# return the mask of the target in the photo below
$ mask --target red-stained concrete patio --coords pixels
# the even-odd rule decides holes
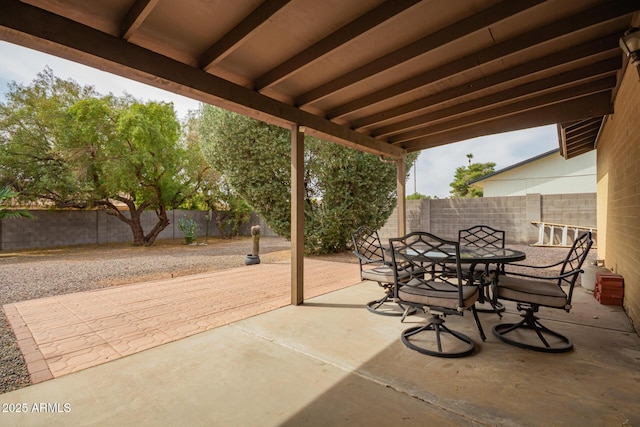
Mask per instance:
[[[5,305],[4,310],[13,328],[33,384],[107,362],[236,321],[282,307],[290,303],[290,263],[279,262],[141,283],[21,302]],[[352,264],[307,259],[305,263],[306,295],[312,297],[353,285],[359,281],[359,269]]]

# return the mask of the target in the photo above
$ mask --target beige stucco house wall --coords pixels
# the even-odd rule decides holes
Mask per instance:
[[[541,194],[545,195],[554,194],[596,193],[596,168],[596,152],[592,151],[570,159],[566,160],[560,155],[559,148],[500,170],[484,178],[474,181],[472,185],[483,189],[484,197],[523,196],[529,194]]]
[[[624,297],[624,307],[636,329],[640,331],[640,78],[634,66],[628,65],[614,103],[614,113],[606,118],[597,143],[597,187],[598,257],[605,259],[605,266],[622,275],[625,282]]]

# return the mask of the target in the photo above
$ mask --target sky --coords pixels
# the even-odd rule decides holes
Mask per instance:
[[[450,188],[457,167],[468,165],[467,153],[473,155],[472,161],[478,163],[495,162],[498,170],[558,147],[556,125],[541,127],[477,138],[422,151],[415,167],[411,168],[407,186],[407,195],[415,192],[444,199],[449,196]],[[51,68],[55,76],[64,79],[72,79],[82,85],[92,85],[99,93],[119,95],[127,93],[139,99],[172,102],[179,118],[184,118],[190,110],[197,110],[200,102],[144,84],[20,46],[0,41],[0,101],[5,102],[4,96],[8,91],[8,84],[13,81],[28,86],[45,67]]]

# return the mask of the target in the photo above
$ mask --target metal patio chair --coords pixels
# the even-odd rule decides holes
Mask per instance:
[[[366,226],[362,226],[352,233],[352,240],[354,248],[353,252],[359,259],[361,280],[370,280],[378,283],[384,290],[384,296],[379,299],[371,301],[366,304],[367,309],[376,314],[391,316],[402,316],[402,321],[408,315],[415,313],[415,309],[411,307],[406,307],[394,301],[394,288],[396,279],[389,260],[385,257],[385,250],[382,245],[377,231]],[[400,283],[409,277],[409,272],[399,272]]]
[[[475,286],[465,286],[461,270],[459,242],[444,240],[427,232],[412,232],[401,238],[390,239],[392,257],[396,280],[400,280],[399,271],[410,272],[409,280],[396,288],[396,296],[402,302],[421,310],[430,315],[426,324],[404,330],[401,334],[402,341],[407,347],[427,355],[450,358],[466,356],[474,352],[475,343],[466,335],[448,328],[445,324],[445,316],[450,315],[463,315],[465,311],[471,310],[482,340],[486,338],[475,308],[475,303],[479,295],[479,288]],[[456,274],[452,275],[448,265],[455,265]]]
[[[499,275],[494,285],[494,298],[516,302],[518,311],[524,311],[521,315],[523,319],[518,323],[503,323],[496,325],[493,329],[493,334],[503,342],[523,348],[537,351],[555,353],[570,351],[573,345],[570,339],[565,336],[542,325],[536,315],[540,307],[546,307],[564,310],[568,313],[572,308],[571,303],[574,287],[582,266],[592,245],[591,232],[585,232],[579,238],[575,240],[565,259],[555,264],[544,266],[534,266],[519,264],[507,264],[507,270],[510,265],[515,265],[528,268],[528,273],[519,273],[507,271],[503,274]],[[560,273],[551,277],[532,273],[533,269],[546,269],[561,266]]]

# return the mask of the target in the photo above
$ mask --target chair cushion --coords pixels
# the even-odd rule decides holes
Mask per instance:
[[[527,279],[505,275],[500,275],[498,285],[498,298],[556,308],[564,308],[567,303],[567,296],[563,290],[554,282],[539,280]]]
[[[414,287],[411,285],[420,285],[418,278],[408,282],[408,286],[399,287],[398,294],[401,300],[433,307],[442,307],[454,310],[458,309],[458,292],[451,292],[452,285],[440,282],[428,282],[435,289],[430,289],[422,287]],[[477,286],[462,286],[463,300],[463,307],[467,308],[474,304],[478,297],[479,291]]]
[[[375,268],[369,269],[362,269],[361,276],[362,280],[370,280],[385,283],[394,283],[395,279],[394,276],[394,272],[392,268],[388,266],[380,266]],[[405,271],[399,271],[399,279],[406,279],[410,275]]]

